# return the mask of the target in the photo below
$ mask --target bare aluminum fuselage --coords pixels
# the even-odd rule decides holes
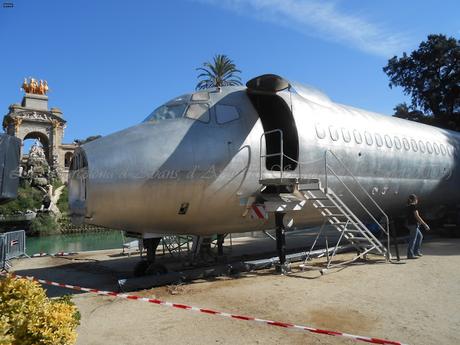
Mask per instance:
[[[261,187],[259,183],[261,138],[264,128],[258,113],[243,87],[224,87],[218,92],[210,92],[208,123],[184,117],[159,121],[148,121],[83,145],[76,153],[74,166],[69,178],[70,192],[70,206],[75,218],[93,224],[141,233],[182,234],[203,235],[263,230],[274,228],[274,217],[270,216],[268,220],[254,219],[245,214],[247,198],[259,195]],[[417,193],[425,206],[431,208],[441,205],[456,204],[459,199],[458,149],[460,136],[454,132],[365,111],[334,103],[325,97],[306,90],[300,93],[284,90],[277,94],[292,111],[298,135],[298,158],[304,178],[324,178],[324,152],[329,149],[342,159],[358,180],[384,210],[396,213],[403,210],[408,194]],[[302,211],[293,212],[294,223],[299,227],[319,224],[321,220],[319,213],[308,204]],[[240,118],[221,124],[216,121],[216,112],[219,105],[234,106],[238,111]],[[330,183],[340,195],[342,187],[331,179]],[[337,173],[346,181],[351,178],[338,168]],[[427,141],[432,148],[428,153]],[[376,134],[382,138],[376,142]],[[410,146],[405,147],[405,139]]]

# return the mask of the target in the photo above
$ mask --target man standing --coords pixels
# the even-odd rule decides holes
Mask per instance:
[[[422,256],[420,249],[423,238],[423,236],[420,230],[420,225],[423,225],[428,232],[430,229],[426,222],[420,217],[418,210],[418,199],[415,194],[411,194],[408,199],[407,212],[407,225],[410,231],[410,235],[408,247],[407,258],[410,259],[415,259],[418,257]]]

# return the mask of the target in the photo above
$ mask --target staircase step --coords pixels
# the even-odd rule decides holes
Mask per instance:
[[[323,216],[325,217],[348,217],[348,215],[344,214],[329,214],[327,215]]]
[[[317,205],[321,202],[318,201],[314,203],[313,206],[318,209],[322,210],[326,210],[331,206],[325,205]],[[333,208],[332,206],[331,208]]]
[[[332,205],[330,206],[317,206],[317,208],[325,209],[332,208],[338,208],[338,206]]]
[[[307,192],[312,191],[312,192],[321,191],[319,184],[320,183],[312,183],[310,184],[299,184],[298,186],[298,190],[303,192]]]
[[[299,184],[308,184],[319,183],[319,179],[308,179],[300,178],[288,177],[284,177],[282,178],[269,178],[261,179],[259,180],[259,184],[264,185],[274,185],[281,186]]]
[[[300,202],[304,200],[295,195],[291,193],[280,193],[279,196],[281,199],[287,202]]]
[[[369,239],[365,237],[349,237],[348,240],[364,241],[369,242]]]

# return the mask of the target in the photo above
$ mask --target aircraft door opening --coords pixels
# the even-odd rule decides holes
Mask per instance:
[[[266,158],[265,163],[267,170],[280,171],[281,165],[285,171],[291,171],[297,168],[299,157],[299,141],[298,134],[294,118],[291,109],[290,104],[275,92],[289,88],[289,84],[279,77],[272,75],[266,75],[253,79],[247,83],[248,89],[248,95],[261,120],[264,132],[278,130],[282,130],[283,140],[283,147],[284,157],[281,163],[281,155],[274,155]],[[281,139],[279,133],[275,133],[265,136],[266,151],[266,155],[276,154],[281,152]]]

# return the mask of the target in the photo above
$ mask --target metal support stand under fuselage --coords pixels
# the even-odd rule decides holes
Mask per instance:
[[[290,270],[289,264],[286,263],[286,247],[285,232],[285,228],[283,220],[286,213],[279,212],[275,212],[276,237],[276,241],[277,251],[279,259],[279,263],[275,265],[276,271],[281,274],[287,274]]]
[[[142,276],[148,274],[152,274],[154,275],[167,273],[166,267],[162,265],[158,265],[155,263],[156,259],[156,250],[162,239],[163,238],[159,237],[154,238],[146,238],[142,239],[143,243],[143,247],[147,252],[146,258],[137,263],[134,269],[134,276]]]
[[[221,257],[224,255],[223,246],[225,238],[225,236],[226,235],[221,234],[217,235],[217,242],[218,256]]]
[[[147,239],[143,239],[143,246],[147,251],[147,259],[146,261],[150,264],[154,264],[155,262],[156,254],[156,250],[159,244],[160,244],[161,238],[151,238]]]

